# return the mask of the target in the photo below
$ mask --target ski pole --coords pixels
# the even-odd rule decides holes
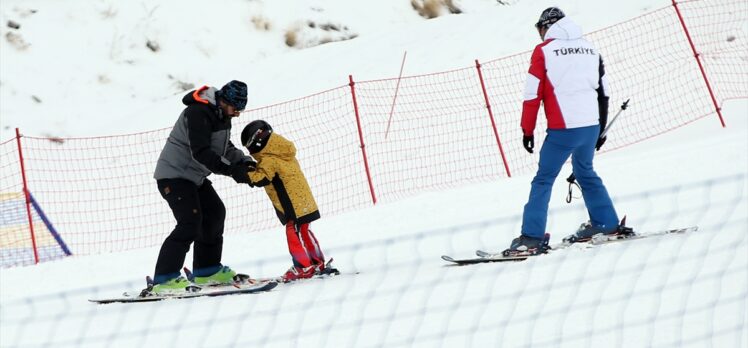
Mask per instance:
[[[605,137],[618,117],[621,113],[623,111],[627,109],[630,99],[627,99],[621,106],[620,110],[614,116],[610,121],[607,126],[604,130],[600,135],[599,138],[601,138]]]
[[[601,134],[599,135],[598,139],[605,137],[618,117],[623,111],[627,109],[630,99],[627,99],[621,106],[620,110],[615,114]],[[569,184],[569,188],[568,193],[566,200],[567,203],[570,203],[572,198],[572,185],[580,186],[576,182],[576,178],[573,172],[566,180]]]

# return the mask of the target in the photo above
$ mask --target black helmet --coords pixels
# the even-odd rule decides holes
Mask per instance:
[[[249,123],[243,130],[241,134],[241,139],[242,145],[246,147],[252,155],[253,154],[259,152],[265,147],[269,138],[272,133],[272,128],[265,120],[256,120]]]
[[[559,20],[565,17],[564,12],[560,9],[556,7],[549,7],[542,12],[540,17],[538,21],[535,25],[536,29],[544,28],[548,28]]]

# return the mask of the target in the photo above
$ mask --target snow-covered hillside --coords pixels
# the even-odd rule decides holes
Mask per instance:
[[[16,126],[26,135],[68,137],[121,134],[170,127],[179,110],[179,99],[186,88],[205,84],[220,85],[231,79],[245,80],[250,86],[250,109],[306,95],[347,83],[347,75],[352,74],[358,81],[398,76],[404,52],[408,52],[403,75],[428,73],[472,65],[474,59],[488,60],[531,49],[539,40],[532,26],[543,8],[553,5],[554,1],[519,1],[469,0],[453,1],[464,13],[427,20],[415,12],[408,1],[332,0],[223,0],[208,4],[195,0],[164,0],[159,2],[3,0],[0,6],[0,141],[12,138]],[[590,32],[671,3],[666,0],[638,0],[616,5],[613,12],[604,1],[582,0],[564,4],[564,10]],[[286,46],[286,34],[295,30],[301,46],[356,36],[350,40],[330,43],[303,49]],[[10,21],[19,24],[17,30],[7,26]],[[159,49],[155,52],[146,46],[150,42]]]

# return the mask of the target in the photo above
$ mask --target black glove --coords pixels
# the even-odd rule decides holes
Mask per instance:
[[[252,172],[256,170],[257,162],[256,162],[251,158],[246,158],[242,160],[241,164],[246,164],[249,172]]]
[[[235,181],[236,183],[241,184],[248,184],[251,182],[249,177],[250,167],[247,163],[240,163],[235,165],[231,169],[231,176]]]
[[[607,136],[599,138],[598,138],[595,146],[597,151],[599,151],[602,145],[606,142],[607,138]]]
[[[527,152],[528,151],[529,153],[533,153],[534,143],[534,135],[528,135],[530,136],[524,135],[523,138],[523,145]]]

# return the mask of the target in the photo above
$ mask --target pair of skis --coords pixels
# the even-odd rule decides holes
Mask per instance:
[[[127,303],[150,302],[159,301],[169,299],[181,299],[199,297],[213,297],[231,295],[256,293],[270,291],[278,285],[278,282],[272,281],[263,282],[251,280],[245,283],[236,283],[231,285],[196,287],[189,287],[183,292],[166,295],[158,295],[140,296],[140,292],[136,293],[125,292],[122,297],[107,298],[101,299],[91,299],[88,301],[100,304],[119,303]]]
[[[566,248],[574,244],[584,244],[591,246],[648,238],[672,234],[680,234],[697,231],[699,226],[691,226],[693,227],[680,228],[641,233],[620,234],[609,236],[601,234],[595,235],[590,239],[573,243],[567,242],[563,242],[556,244],[550,246],[548,252]],[[531,255],[531,254],[505,256],[502,252],[490,252],[479,250],[475,251],[477,257],[457,259],[447,255],[441,255],[443,260],[459,265],[496,262],[514,262],[523,261],[531,257],[542,255],[542,254]]]
[[[234,278],[234,283],[229,285],[187,286],[183,292],[161,295],[148,293],[153,282],[150,277],[146,277],[149,288],[143,291],[123,293],[121,297],[117,297],[101,299],[89,299],[90,302],[101,304],[151,302],[169,299],[180,299],[200,297],[213,297],[230,295],[247,294],[257,293],[270,291],[276,287],[281,283],[286,283],[281,277],[277,277],[253,279],[245,274],[237,274]],[[341,274],[338,270],[332,267],[332,257],[326,265],[325,269],[329,271],[322,274],[313,276],[313,278],[323,278]],[[188,279],[193,279],[192,272],[185,266],[184,271]]]

